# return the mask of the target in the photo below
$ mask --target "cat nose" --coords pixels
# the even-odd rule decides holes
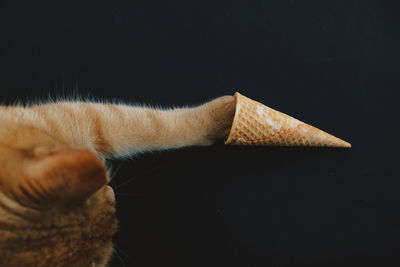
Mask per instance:
[[[106,188],[105,194],[107,198],[108,198],[113,201],[115,201],[115,196],[114,191],[111,187],[107,185]]]

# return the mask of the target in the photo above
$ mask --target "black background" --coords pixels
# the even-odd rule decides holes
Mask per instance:
[[[114,256],[111,266],[296,266],[300,265],[333,266],[364,264],[379,265],[398,262],[400,223],[398,216],[399,187],[398,152],[399,141],[398,106],[400,48],[398,7],[389,1],[369,0],[301,1],[287,0],[251,1],[163,1],[47,1],[0,1],[0,101],[5,104],[57,96],[81,95],[104,99],[116,99],[129,103],[137,102],[165,106],[202,103],[220,95],[241,93],[327,131],[352,143],[353,149],[274,148],[225,147],[221,142],[209,148],[194,148],[141,155],[132,160],[112,162],[115,175],[112,184],[116,190],[121,228],[115,240],[118,257]]]

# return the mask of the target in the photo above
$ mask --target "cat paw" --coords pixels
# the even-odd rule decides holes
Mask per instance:
[[[223,96],[206,103],[205,105],[207,112],[207,117],[209,124],[207,136],[212,143],[218,139],[225,139],[228,137],[232,124],[235,112],[236,103],[236,99],[232,96]]]

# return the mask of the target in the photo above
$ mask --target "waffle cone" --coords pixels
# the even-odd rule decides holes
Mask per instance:
[[[255,145],[278,146],[303,146],[326,147],[350,147],[352,145],[325,132],[278,111],[270,108],[260,103],[250,99],[237,92],[235,94],[236,102],[236,109],[234,119],[230,133],[224,144],[241,145]]]

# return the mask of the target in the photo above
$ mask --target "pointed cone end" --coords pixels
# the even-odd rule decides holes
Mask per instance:
[[[318,129],[319,132],[318,135],[312,135],[312,133],[309,134],[311,135],[303,134],[302,139],[303,140],[299,145],[318,147],[323,147],[344,148],[351,148],[351,144],[330,134],[329,134]]]
[[[320,147],[334,147],[347,148],[351,147],[351,144],[330,134],[310,125],[300,122],[301,123],[294,128],[290,129],[291,136],[294,140],[298,140],[300,145]]]
[[[351,144],[341,139],[337,138],[340,142],[338,142],[338,146],[337,147],[347,148],[351,148],[352,146]]]
[[[335,147],[347,148],[351,148],[352,146],[351,144],[345,141],[338,138],[336,138],[340,140],[341,141],[337,142],[337,146]]]

